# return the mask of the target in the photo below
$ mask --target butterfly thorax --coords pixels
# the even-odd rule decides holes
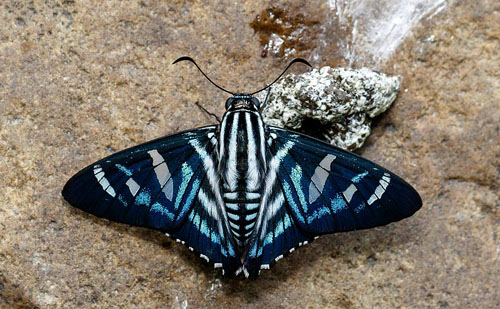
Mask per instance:
[[[229,110],[221,121],[219,147],[219,174],[225,207],[231,229],[237,246],[242,251],[247,247],[249,239],[255,225],[261,199],[263,186],[263,180],[266,172],[264,124],[261,117],[257,111],[252,111],[245,108]]]

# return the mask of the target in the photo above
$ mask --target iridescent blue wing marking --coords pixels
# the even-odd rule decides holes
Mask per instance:
[[[166,233],[173,238],[187,245],[191,250],[199,253],[201,257],[217,266],[233,271],[241,264],[235,255],[231,237],[228,231],[226,222],[217,216],[225,218],[224,208],[216,184],[213,180],[214,168],[214,156],[217,141],[214,135],[216,127],[210,126],[165,137],[122,151],[101,160],[84,169],[71,178],[64,187],[62,194],[70,204],[94,215],[115,221],[159,230]]]
[[[384,225],[410,216],[418,210],[422,204],[421,198],[413,188],[398,176],[376,164],[354,154],[310,137],[279,128],[271,127],[270,132],[274,147],[283,147],[287,142],[293,145],[281,162],[278,176],[282,185],[286,200],[290,206],[290,211],[301,230],[314,235],[363,229]]]
[[[270,166],[266,180],[266,188],[251,246],[245,265],[252,277],[261,269],[269,268],[276,261],[295,248],[323,234],[363,229],[384,225],[410,216],[421,207],[422,202],[417,192],[401,178],[381,167],[356,155],[307,136],[276,127],[269,127],[270,136],[269,140]]]

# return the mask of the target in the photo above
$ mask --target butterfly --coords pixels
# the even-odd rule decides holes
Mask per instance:
[[[422,206],[421,198],[414,188],[393,173],[359,156],[308,136],[282,128],[265,125],[260,113],[263,106],[254,94],[268,88],[281,77],[293,63],[300,62],[310,66],[306,60],[300,58],[294,59],[275,81],[262,89],[249,94],[230,92],[214,83],[190,57],[181,57],[174,62],[191,61],[212,84],[232,95],[226,102],[226,111],[220,123],[170,135],[121,151],[94,163],[74,175],[65,185],[61,194],[70,204],[96,216],[123,223],[159,230],[184,245],[227,275],[243,275],[253,278],[257,277],[262,269],[268,269],[286,255],[324,234],[344,232],[381,226],[411,216]]]

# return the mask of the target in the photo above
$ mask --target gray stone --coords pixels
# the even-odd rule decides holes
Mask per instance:
[[[399,77],[390,77],[385,74],[375,72],[366,68],[359,69],[333,68],[326,66],[300,75],[290,74],[280,80],[272,86],[268,101],[262,113],[267,124],[294,129],[300,129],[306,119],[316,120],[321,125],[324,138],[339,147],[351,150],[360,148],[370,133],[371,125],[371,119],[387,110],[396,99],[400,85]],[[263,102],[268,91],[259,93],[259,99]]]

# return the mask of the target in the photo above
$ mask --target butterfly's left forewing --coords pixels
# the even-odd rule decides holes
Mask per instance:
[[[199,253],[201,257],[219,267],[223,267],[232,273],[241,264],[235,252],[225,218],[224,209],[217,184],[214,180],[217,142],[215,135],[216,127],[210,126],[165,137],[125,150],[101,160],[84,169],[70,179],[63,189],[63,196],[70,204],[97,216],[124,223],[156,229],[166,233],[180,242],[185,243],[191,250]]]

